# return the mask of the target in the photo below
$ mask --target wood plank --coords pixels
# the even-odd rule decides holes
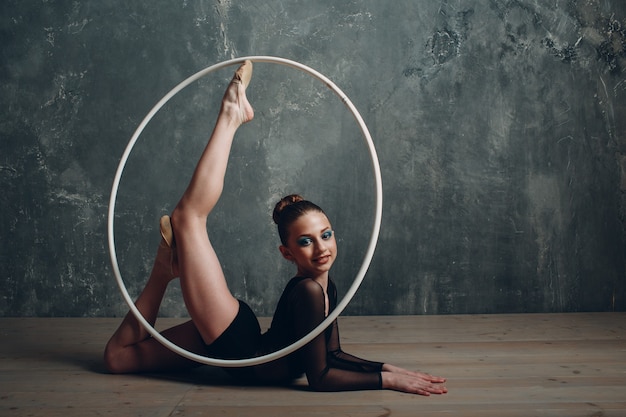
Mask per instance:
[[[14,318],[0,319],[0,416],[170,416],[218,415],[223,416],[381,416],[447,415],[462,416],[626,416],[626,313],[577,313],[573,314],[555,314],[446,316],[341,317],[340,322],[343,348],[347,351],[371,359],[385,360],[408,368],[423,369],[448,378],[449,394],[441,396],[423,397],[388,391],[368,391],[321,393],[308,391],[304,377],[293,387],[260,387],[238,386],[221,370],[205,366],[187,373],[158,375],[108,375],[102,365],[102,348],[121,319],[62,319]],[[174,325],[186,319],[159,319],[159,329]]]

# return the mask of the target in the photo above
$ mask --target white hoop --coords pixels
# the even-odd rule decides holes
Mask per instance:
[[[191,76],[179,84],[168,93],[153,107],[140,124],[131,138],[121,158],[113,183],[108,212],[108,243],[113,270],[120,290],[131,311],[137,319],[154,338],[171,350],[182,356],[200,363],[222,367],[240,367],[256,365],[275,360],[293,352],[308,343],[323,331],[338,317],[348,304],[358,289],[366,273],[374,253],[379,234],[382,216],[382,182],[379,163],[374,145],[369,132],[361,116],[347,96],[328,78],[311,68],[297,62],[282,58],[267,56],[248,56],[224,61],[206,68]],[[129,156],[135,144],[143,130],[158,111],[173,97],[184,88],[193,82],[215,71],[228,66],[242,63],[246,60],[257,62],[279,64],[300,70],[323,82],[327,87],[333,90],[351,112],[359,125],[369,150],[375,181],[376,195],[375,218],[369,243],[363,262],[353,283],[344,296],[327,318],[308,334],[292,344],[280,350],[259,357],[234,360],[215,359],[193,353],[181,348],[164,337],[152,326],[145,319],[136,307],[125,286],[118,265],[114,240],[114,210],[121,177]]]

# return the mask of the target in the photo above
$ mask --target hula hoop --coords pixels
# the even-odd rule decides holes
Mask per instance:
[[[379,234],[382,215],[382,182],[379,163],[374,145],[370,134],[360,114],[349,99],[330,79],[313,69],[297,62],[282,58],[267,56],[248,56],[224,61],[206,68],[189,77],[171,90],[153,107],[140,124],[131,138],[122,156],[115,175],[110,198],[108,214],[108,243],[113,270],[120,290],[130,310],[147,331],[158,341],[166,347],[182,356],[200,363],[222,367],[240,367],[257,365],[278,359],[295,351],[308,343],[328,327],[343,311],[355,294],[365,275],[374,253]],[[311,332],[292,344],[280,350],[258,357],[235,360],[218,359],[200,355],[190,352],[173,343],[159,333],[143,316],[138,310],[128,292],[121,276],[116,254],[114,238],[114,212],[120,180],[129,156],[141,133],[156,113],[176,94],[193,82],[215,71],[231,65],[243,63],[246,59],[255,62],[278,64],[297,69],[306,73],[322,82],[335,93],[352,113],[360,128],[369,150],[372,167],[375,179],[376,196],[375,209],[375,217],[369,242],[363,262],[353,283],[335,309],[315,328]]]

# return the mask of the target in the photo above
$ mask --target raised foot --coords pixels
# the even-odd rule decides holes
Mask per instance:
[[[245,91],[251,80],[253,69],[253,65],[250,60],[246,60],[236,71],[224,95],[222,107],[222,111],[228,115],[232,121],[238,125],[246,123],[253,119],[254,115],[254,111],[247,99]]]
[[[249,60],[245,60],[236,71],[233,77],[232,82],[238,84],[242,84],[244,89],[249,85],[252,76],[253,68],[253,63]]]

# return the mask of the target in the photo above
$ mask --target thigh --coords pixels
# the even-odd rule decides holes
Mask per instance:
[[[219,259],[210,241],[206,228],[206,221],[202,219],[185,219],[173,225],[176,237],[181,286],[186,306],[192,319],[206,344],[210,344],[221,335],[234,319],[239,309],[238,301],[230,293]]]

